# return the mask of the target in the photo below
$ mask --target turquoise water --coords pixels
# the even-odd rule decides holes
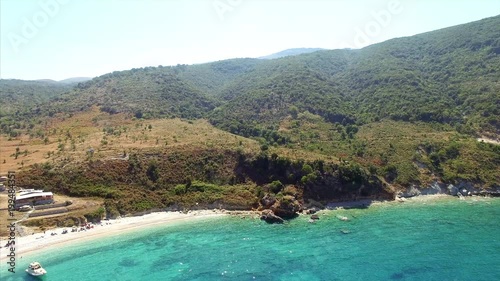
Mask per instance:
[[[49,273],[41,280],[311,280],[500,280],[500,199],[478,198],[462,200],[452,198],[420,202],[378,204],[363,210],[342,210],[321,212],[319,221],[314,224],[307,223],[308,217],[300,217],[284,225],[269,225],[258,220],[233,217],[215,218],[167,226],[150,228],[64,249],[52,249],[18,261],[18,274],[7,273],[5,265],[1,264],[1,280],[37,280],[21,272],[31,260],[41,261]],[[340,215],[349,217],[349,222],[337,219]]]

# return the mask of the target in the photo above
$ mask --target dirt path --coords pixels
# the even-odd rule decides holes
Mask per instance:
[[[500,141],[492,139],[486,138],[482,137],[484,138],[478,138],[477,141],[482,142],[489,143],[493,144],[500,145]]]

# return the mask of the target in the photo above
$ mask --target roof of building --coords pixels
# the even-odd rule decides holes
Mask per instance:
[[[53,196],[53,193],[51,192],[43,192],[43,190],[36,190],[30,189],[32,190],[21,190],[16,196],[16,200],[26,199],[29,198],[41,196]]]

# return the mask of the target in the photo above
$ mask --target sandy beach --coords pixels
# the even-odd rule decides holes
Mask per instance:
[[[101,224],[97,224],[91,229],[75,232],[71,232],[71,228],[66,227],[47,230],[46,233],[38,233],[21,237],[16,237],[16,256],[21,257],[24,255],[28,256],[38,251],[67,246],[72,243],[89,241],[96,239],[114,236],[118,236],[128,232],[153,226],[206,218],[226,216],[232,214],[253,217],[258,217],[257,212],[247,211],[196,210],[187,213],[177,212],[160,212],[148,214],[140,216],[127,217],[111,220],[103,220]],[[420,202],[424,203],[444,199],[453,199],[450,195],[439,194],[435,195],[419,196],[392,201],[374,201],[366,200],[362,201],[330,203],[324,211],[333,211],[346,208],[359,207],[368,207],[373,205],[386,204],[399,204],[405,201],[412,202]],[[7,239],[0,239],[0,262],[7,260],[8,249],[4,247],[7,243]],[[68,233],[62,234],[64,229],[68,230]],[[53,232],[58,234],[52,237]]]
[[[17,257],[32,254],[37,251],[66,246],[71,243],[85,241],[122,234],[126,232],[162,224],[170,224],[176,222],[223,216],[228,215],[224,212],[209,210],[202,211],[192,211],[188,213],[172,212],[163,212],[153,213],[141,216],[120,218],[113,220],[106,220],[90,229],[83,231],[75,232],[71,232],[71,228],[58,228],[49,230],[45,233],[37,233],[22,237],[16,237],[16,241],[15,252]],[[7,260],[8,248],[4,247],[8,241],[3,238],[0,242],[0,262]],[[68,233],[62,234],[64,229],[68,229]],[[52,236],[53,232],[58,234]]]

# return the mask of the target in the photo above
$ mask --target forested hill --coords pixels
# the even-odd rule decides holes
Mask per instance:
[[[499,133],[500,75],[500,16],[476,22],[411,37],[391,40],[359,50],[344,50],[322,51],[304,55],[275,60],[261,66],[222,93],[224,97],[238,97],[221,108],[213,118],[224,123],[238,123],[237,112],[260,112],[251,119],[260,122],[268,120],[266,113],[284,114],[289,106],[297,106],[300,111],[307,110],[320,115],[328,120],[336,122],[345,118],[346,122],[366,123],[387,118],[395,120],[449,123],[459,127],[464,131],[485,131]],[[294,98],[296,91],[300,92],[299,98]],[[276,103],[277,99],[284,102]]]
[[[245,135],[252,129],[275,128],[292,112],[308,112],[321,116],[325,121],[345,125],[360,125],[383,120],[437,122],[451,125],[463,133],[499,135],[500,129],[499,111],[500,97],[500,16],[410,37],[395,39],[358,50],[325,50],[270,60],[250,59],[236,59],[197,65],[179,65],[171,67],[150,67],[110,73],[79,84],[66,94],[61,95],[59,88],[46,95],[38,94],[25,104],[19,104],[17,95],[30,95],[30,83],[19,81],[19,86],[27,91],[13,91],[3,86],[0,93],[12,102],[11,109],[29,118],[42,114],[53,114],[86,110],[95,104],[109,113],[128,112],[142,118],[170,117],[207,118],[214,124],[226,130]],[[49,103],[35,106],[34,100],[43,102],[45,98],[53,98]]]
[[[73,85],[58,83],[54,81],[29,81],[9,79],[0,79],[0,118],[7,115],[12,115],[26,110],[27,109],[48,101],[52,98],[60,96],[65,92],[70,91],[73,87]]]

